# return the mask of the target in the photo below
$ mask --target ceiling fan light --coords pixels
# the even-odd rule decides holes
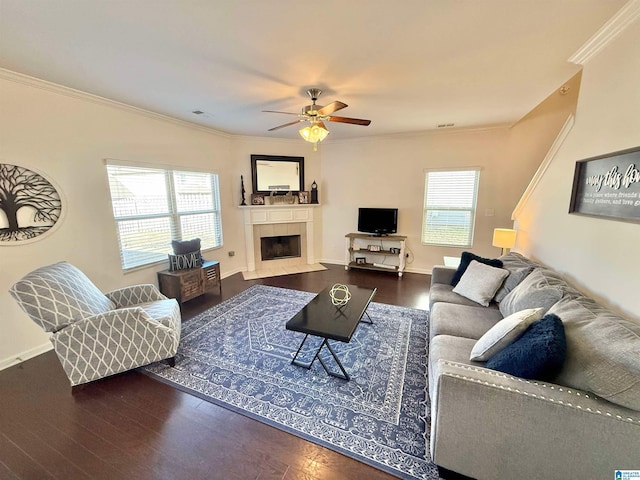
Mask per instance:
[[[330,132],[322,125],[318,124],[314,124],[301,129],[300,128],[299,133],[304,140],[311,143],[315,143],[323,141],[327,136]]]

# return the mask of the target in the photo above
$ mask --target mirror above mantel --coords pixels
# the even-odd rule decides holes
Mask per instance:
[[[289,192],[296,193],[300,191],[304,191],[304,157],[279,156],[252,154],[251,157],[252,181],[252,189],[254,194],[262,194],[269,195],[273,193],[283,195]]]

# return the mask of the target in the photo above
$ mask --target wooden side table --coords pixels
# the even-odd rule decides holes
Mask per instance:
[[[181,304],[186,301],[190,300],[216,288],[217,287],[221,295],[220,265],[218,261],[207,261],[199,268],[188,269],[172,271],[166,270],[158,272],[158,282],[160,291],[167,297],[174,298]]]

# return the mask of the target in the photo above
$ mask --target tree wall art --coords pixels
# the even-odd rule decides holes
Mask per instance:
[[[23,167],[10,164],[0,163],[0,245],[13,244],[35,239],[50,230],[60,219],[62,211],[62,203],[60,194],[52,184],[40,174]]]

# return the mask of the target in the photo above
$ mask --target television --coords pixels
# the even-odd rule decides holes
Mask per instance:
[[[372,234],[376,236],[381,236],[396,233],[397,231],[398,208],[359,208],[358,215],[358,231],[360,232]]]

